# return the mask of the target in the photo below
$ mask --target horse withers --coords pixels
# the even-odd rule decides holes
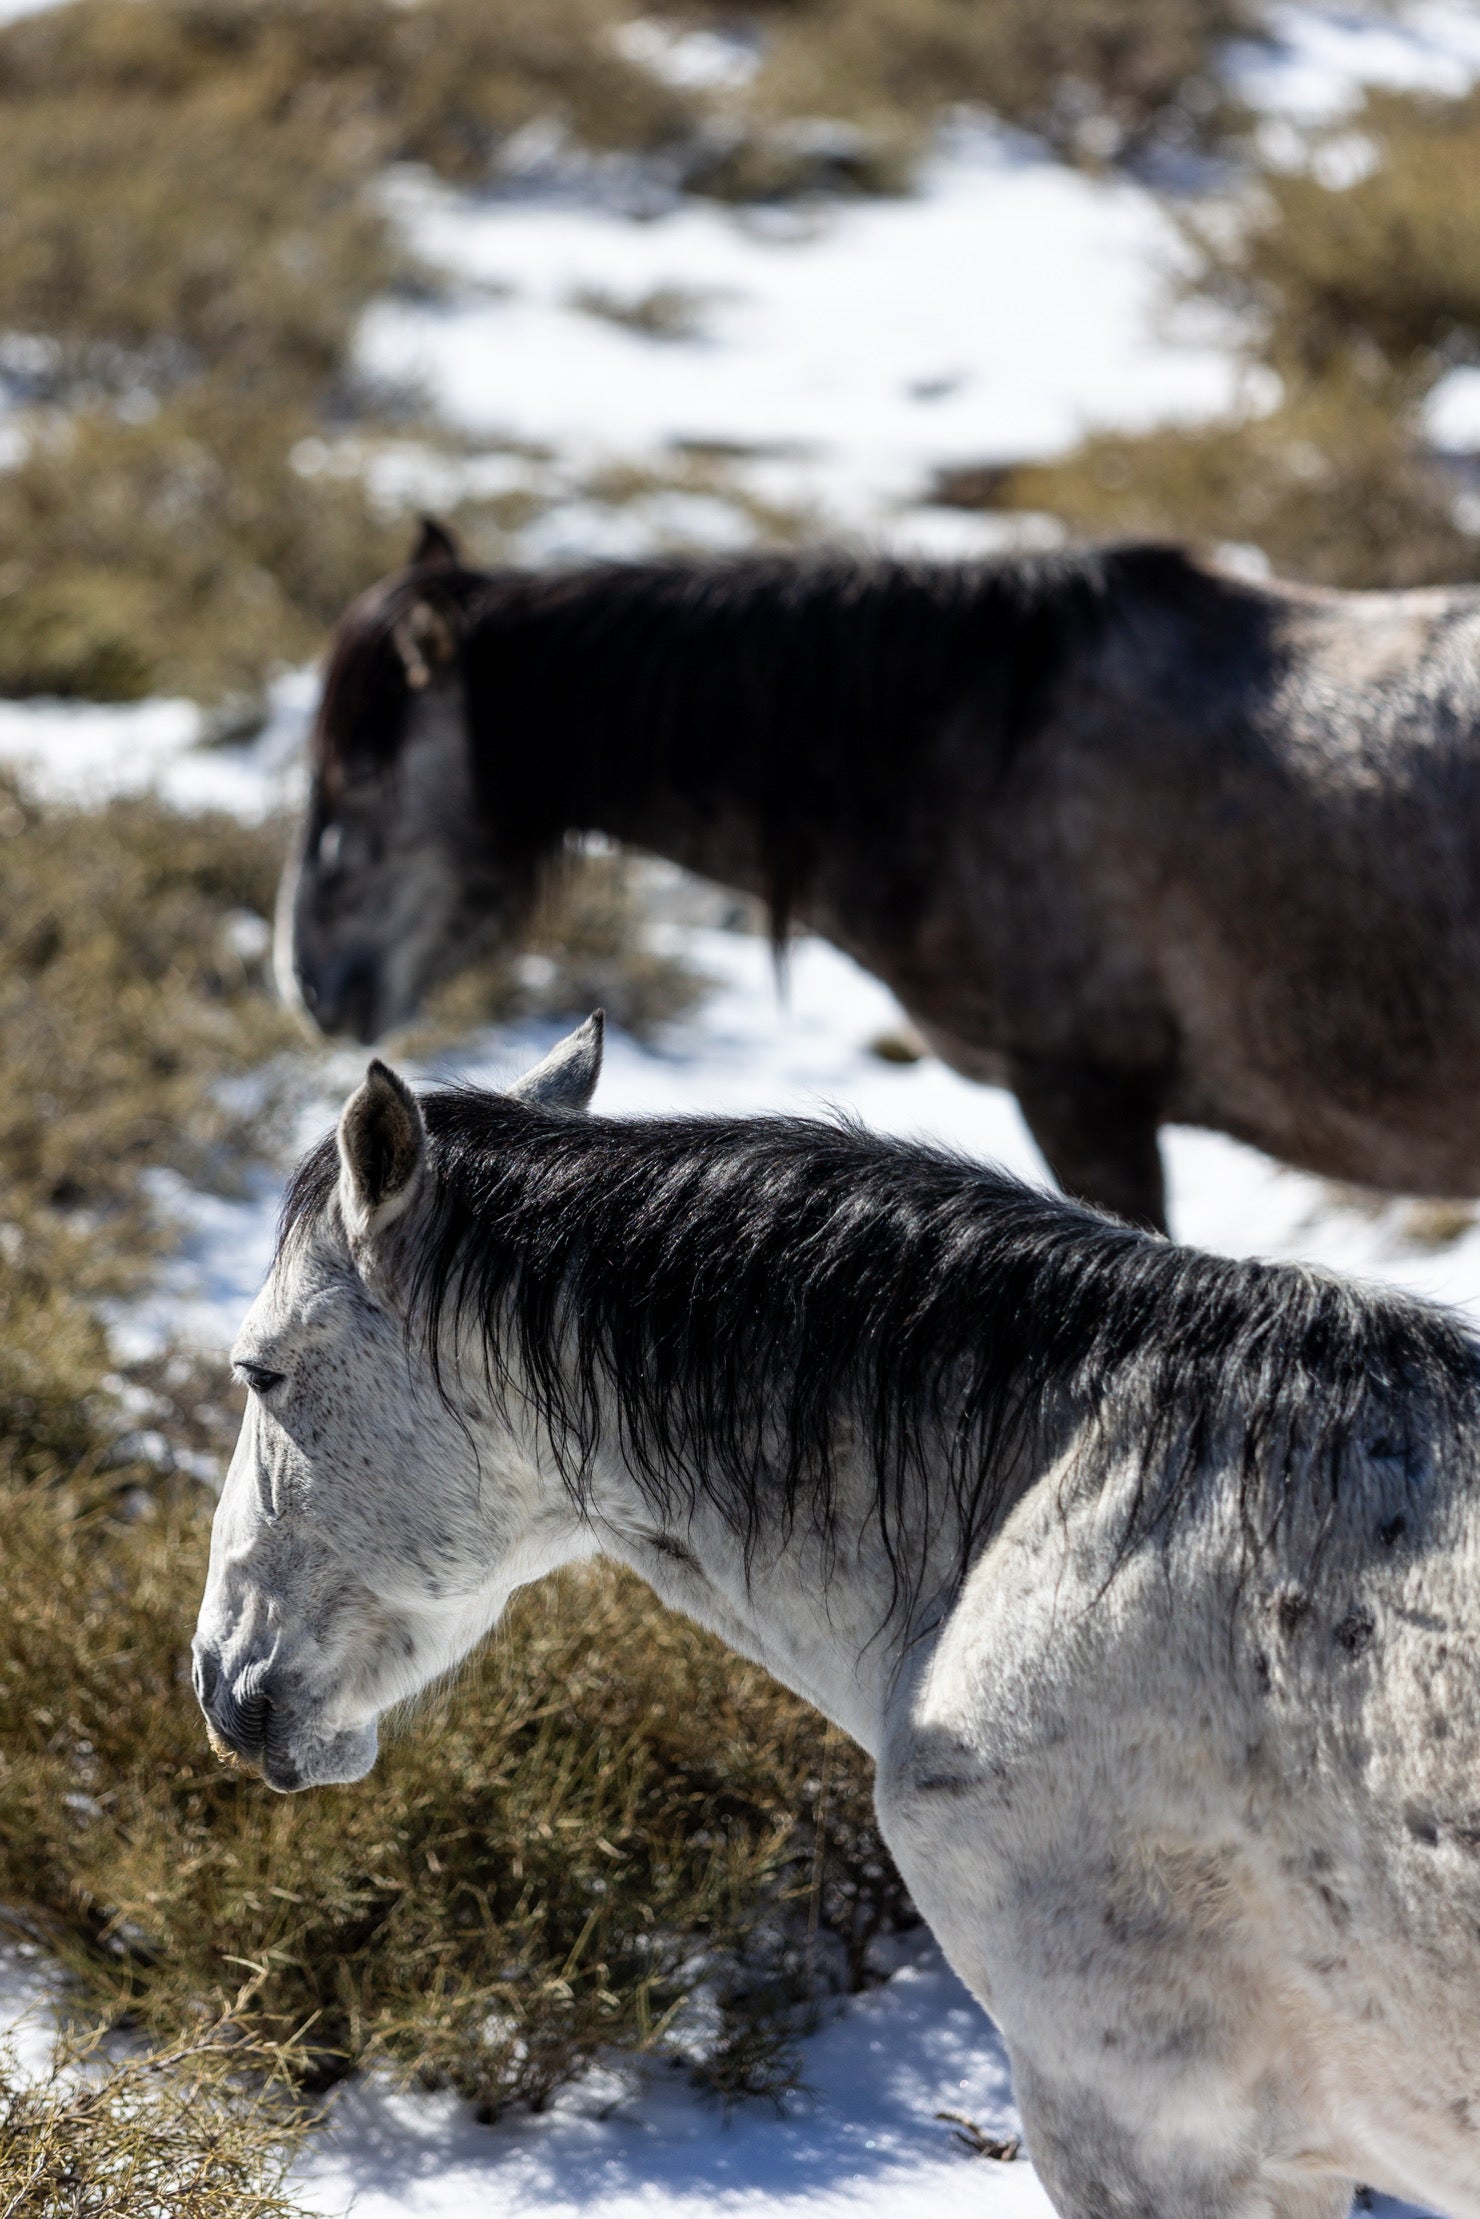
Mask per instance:
[[[375,1761],[379,1714],[453,1666],[494,1626],[513,1590],[556,1566],[605,1554],[814,1703],[875,1757],[879,1820],[905,1879],[954,1964],[1004,2031],[1033,2159],[1064,2219],[1334,2219],[1363,2180],[1455,2215],[1480,2215],[1480,2129],[1473,2066],[1480,2006],[1480,1353],[1460,1319],[1311,1269],[1204,1257],[945,1154],[801,1120],[590,1118],[601,1040],[593,1021],[506,1095],[412,1091],[379,1063],[292,1181],[275,1265],[234,1349],[251,1398],[218,1511],[195,1649],[196,1683],[214,1741],[282,1790],[360,1778]]]
[[[1135,547],[952,566],[789,556],[598,566],[558,573],[476,572],[434,528],[409,567],[354,604],[329,653],[304,831],[282,887],[279,974],[324,1029],[372,1041],[410,1016],[427,987],[512,931],[545,864],[570,833],[599,831],[769,900],[778,937],[793,920],[826,935],[891,987],[932,1047],[966,1076],[1012,1087],[1050,1168],[1065,1188],[1139,1223],[1166,1223],[1157,1128],[1167,1121],[1219,1128],[1309,1172],[1386,1191],[1467,1198],[1480,1183],[1480,591],[1348,595],[1232,576],[1166,548]]]

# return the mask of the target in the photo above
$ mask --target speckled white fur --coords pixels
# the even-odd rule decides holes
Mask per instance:
[[[1339,2219],[1357,2180],[1480,2219],[1480,1512],[1463,1481],[1439,1476],[1414,1504],[1401,1550],[1373,1538],[1384,1475],[1356,1471],[1316,1576],[1299,1588],[1263,1562],[1241,1579],[1228,1475],[1211,1468],[1170,1537],[1115,1568],[1130,1481],[1091,1441],[1065,1465],[1030,1477],[942,1617],[878,1631],[890,1591],[863,1466],[841,1476],[841,1525],[826,1557],[802,1521],[745,1565],[735,1533],[705,1505],[664,1528],[613,1446],[599,1454],[589,1500],[577,1507],[535,1425],[491,1411],[478,1367],[451,1359],[445,1398],[399,1309],[396,1257],[418,1195],[370,1192],[353,1136],[382,1116],[397,1147],[424,1145],[414,1099],[388,1074],[371,1076],[342,1132],[343,1203],[289,1243],[241,1331],[235,1355],[258,1381],[221,1502],[196,1643],[198,1684],[214,1730],[283,1787],[360,1778],[374,1762],[378,1714],[460,1659],[495,1623],[513,1590],[557,1565],[605,1553],[820,1707],[877,1759],[879,1815],[902,1871],[953,1962],[1003,2028],[1035,2163],[1064,2219]],[[570,1108],[594,1085],[600,1039],[586,1027],[522,1087]]]

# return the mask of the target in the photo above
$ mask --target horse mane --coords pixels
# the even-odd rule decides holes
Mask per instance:
[[[1106,624],[1156,600],[1206,612],[1210,652],[1242,587],[1200,568],[1176,548],[1147,545],[953,563],[860,559],[822,552],[590,565],[551,573],[479,572],[451,562],[410,569],[363,597],[343,619],[330,656],[315,744],[317,768],[332,784],[353,763],[384,764],[398,749],[412,692],[392,635],[414,602],[427,600],[447,622],[464,687],[475,774],[492,849],[513,869],[539,863],[571,828],[616,828],[659,789],[699,812],[729,801],[755,818],[778,939],[827,835],[841,826],[878,853],[891,878],[910,871],[910,821],[921,801],[929,755],[965,713],[1000,769],[1049,713],[1055,691]]]
[[[1304,1266],[1231,1260],[1180,1247],[941,1150],[883,1139],[853,1125],[784,1118],[575,1119],[471,1089],[424,1094],[434,1197],[407,1237],[413,1323],[439,1367],[449,1324],[478,1334],[495,1391],[516,1375],[548,1428],[567,1483],[581,1494],[607,1421],[660,1519],[705,1497],[743,1537],[748,1555],[776,1517],[834,1534],[843,1441],[866,1443],[873,1469],[872,1513],[894,1572],[895,1604],[918,1597],[925,1533],[947,1537],[961,1576],[1009,1501],[1024,1459],[1054,1454],[1090,1416],[1136,1467],[1135,1501],[1123,1544],[1173,1528],[1215,1455],[1238,1473],[1243,1531],[1257,1549],[1290,1520],[1316,1553],[1338,1507],[1349,1450],[1392,1459],[1405,1487],[1420,1484],[1436,1426],[1476,1418],[1480,1351],[1460,1318],[1388,1289],[1367,1288]],[[304,1158],[285,1198],[281,1240],[317,1218],[337,1190],[332,1136]]]

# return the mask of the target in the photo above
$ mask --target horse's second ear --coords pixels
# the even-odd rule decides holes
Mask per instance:
[[[597,1009],[585,1023],[561,1040],[539,1064],[506,1089],[515,1098],[540,1107],[582,1112],[588,1108],[601,1072],[604,1036],[604,1011]]]
[[[461,554],[454,535],[448,527],[436,519],[428,516],[422,519],[417,538],[410,557],[410,567],[454,567],[461,563]]]
[[[347,1103],[338,1126],[341,1207],[352,1243],[384,1230],[403,1216],[420,1189],[425,1169],[426,1135],[420,1107],[412,1090],[393,1070],[377,1059],[371,1062],[364,1082]]]

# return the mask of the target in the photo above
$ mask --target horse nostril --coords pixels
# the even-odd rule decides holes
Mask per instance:
[[[257,1758],[265,1744],[271,1707],[267,1694],[258,1688],[236,1701],[231,1739],[241,1754]]]
[[[202,1708],[208,1710],[219,1680],[219,1671],[214,1659],[205,1651],[196,1652],[193,1662],[192,1679],[197,1699]]]

